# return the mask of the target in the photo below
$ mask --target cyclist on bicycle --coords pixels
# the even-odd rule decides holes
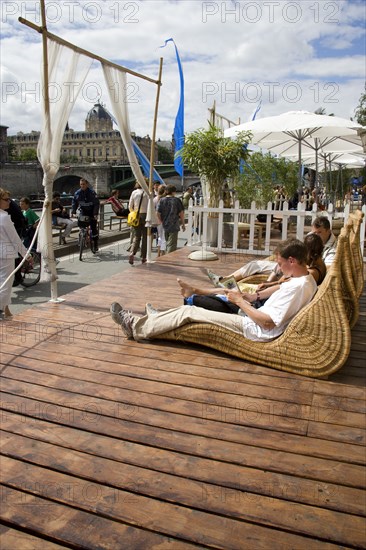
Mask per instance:
[[[97,220],[100,204],[96,194],[89,186],[89,181],[81,177],[80,182],[80,189],[75,192],[72,202],[72,215],[76,214],[78,208],[80,212],[80,215],[90,217],[90,224],[92,232],[92,236],[94,243],[94,252],[98,251],[98,241],[99,237]]]

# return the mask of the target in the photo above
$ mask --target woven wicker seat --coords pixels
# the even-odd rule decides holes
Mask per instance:
[[[359,210],[355,213],[350,215],[346,225],[342,230],[341,234],[345,234],[346,238],[342,252],[341,267],[341,283],[342,297],[351,329],[355,324],[359,316],[359,298],[362,292],[364,284],[363,263],[360,246],[360,231],[363,215]]]
[[[280,337],[270,342],[256,342],[239,336],[235,333],[216,325],[201,323],[192,323],[162,334],[159,338],[193,343],[207,346],[248,361],[289,372],[317,378],[324,377],[340,369],[348,357],[351,341],[350,323],[354,324],[358,317],[358,296],[351,268],[357,264],[357,253],[351,250],[359,241],[358,235],[362,216],[352,218],[342,230],[338,240],[336,257],[312,302],[302,309]]]

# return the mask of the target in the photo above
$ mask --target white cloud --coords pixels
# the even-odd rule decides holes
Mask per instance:
[[[164,58],[157,138],[170,139],[179,100],[179,80],[174,48],[171,42],[163,49],[159,48],[167,38],[174,37],[182,60],[185,79],[185,127],[187,132],[206,125],[209,109],[216,100],[217,110],[228,118],[246,120],[253,110],[258,100],[262,99],[262,109],[258,116],[267,116],[295,109],[314,110],[322,105],[328,111],[349,118],[353,113],[363,88],[365,74],[364,53],[353,48],[353,41],[360,42],[365,16],[363,2],[340,0],[325,2],[274,2],[186,1],[152,0],[73,2],[46,0],[49,31],[70,42],[153,78],[157,78],[159,58]],[[9,126],[8,134],[41,129],[40,79],[42,56],[41,35],[17,21],[20,15],[40,26],[39,2],[2,1],[1,8],[2,35],[1,54],[4,71],[2,75],[2,124]],[[156,90],[154,85],[130,77],[130,121],[132,130],[141,135],[151,134]],[[70,126],[77,130],[84,129],[85,115],[99,97],[110,108],[100,66],[94,63],[70,118]]]

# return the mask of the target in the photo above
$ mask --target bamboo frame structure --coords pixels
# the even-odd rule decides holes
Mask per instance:
[[[29,21],[19,16],[18,21],[27,26],[60,44],[65,46],[71,49],[76,52],[108,65],[117,69],[122,70],[127,73],[137,77],[148,81],[161,86],[161,82],[136,72],[121,65],[119,65],[89,51],[79,47],[53,34],[48,31],[45,25],[40,27]],[[41,4],[43,4],[45,0],[41,0]]]
[[[42,24],[41,27],[21,17],[17,18],[19,22],[42,34],[43,54],[44,90],[46,120],[50,134],[50,116],[49,93],[48,53],[47,42],[48,37],[57,43],[71,49],[75,52],[83,55],[106,65],[157,85],[157,89],[153,125],[153,131],[151,143],[150,162],[149,189],[149,193],[152,194],[152,187],[153,167],[155,146],[157,119],[158,107],[160,95],[162,68],[163,59],[160,57],[159,73],[158,80],[153,79],[123,66],[112,62],[98,55],[77,46],[67,41],[48,31],[47,26],[45,0],[40,0]],[[51,284],[51,301],[55,302],[59,301],[57,297],[57,278]],[[151,226],[148,229],[148,260],[151,259]],[[47,196],[46,197],[45,209],[51,206]]]

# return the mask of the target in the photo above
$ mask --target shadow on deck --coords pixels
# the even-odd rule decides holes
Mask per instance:
[[[201,347],[161,341],[140,343],[126,340],[108,314],[110,303],[116,299],[135,312],[142,313],[147,300],[164,309],[182,304],[175,276],[206,283],[205,268],[228,271],[251,259],[222,255],[218,262],[193,262],[187,259],[187,249],[182,249],[152,264],[140,266],[67,295],[63,304],[45,304],[16,316],[13,321],[1,323],[2,365],[2,499],[1,550],[70,548],[105,549],[200,548],[247,549],[365,548],[364,448],[365,422],[365,293],[361,299],[361,318],[353,330],[352,350],[346,365],[328,380],[315,380],[240,361]]]

